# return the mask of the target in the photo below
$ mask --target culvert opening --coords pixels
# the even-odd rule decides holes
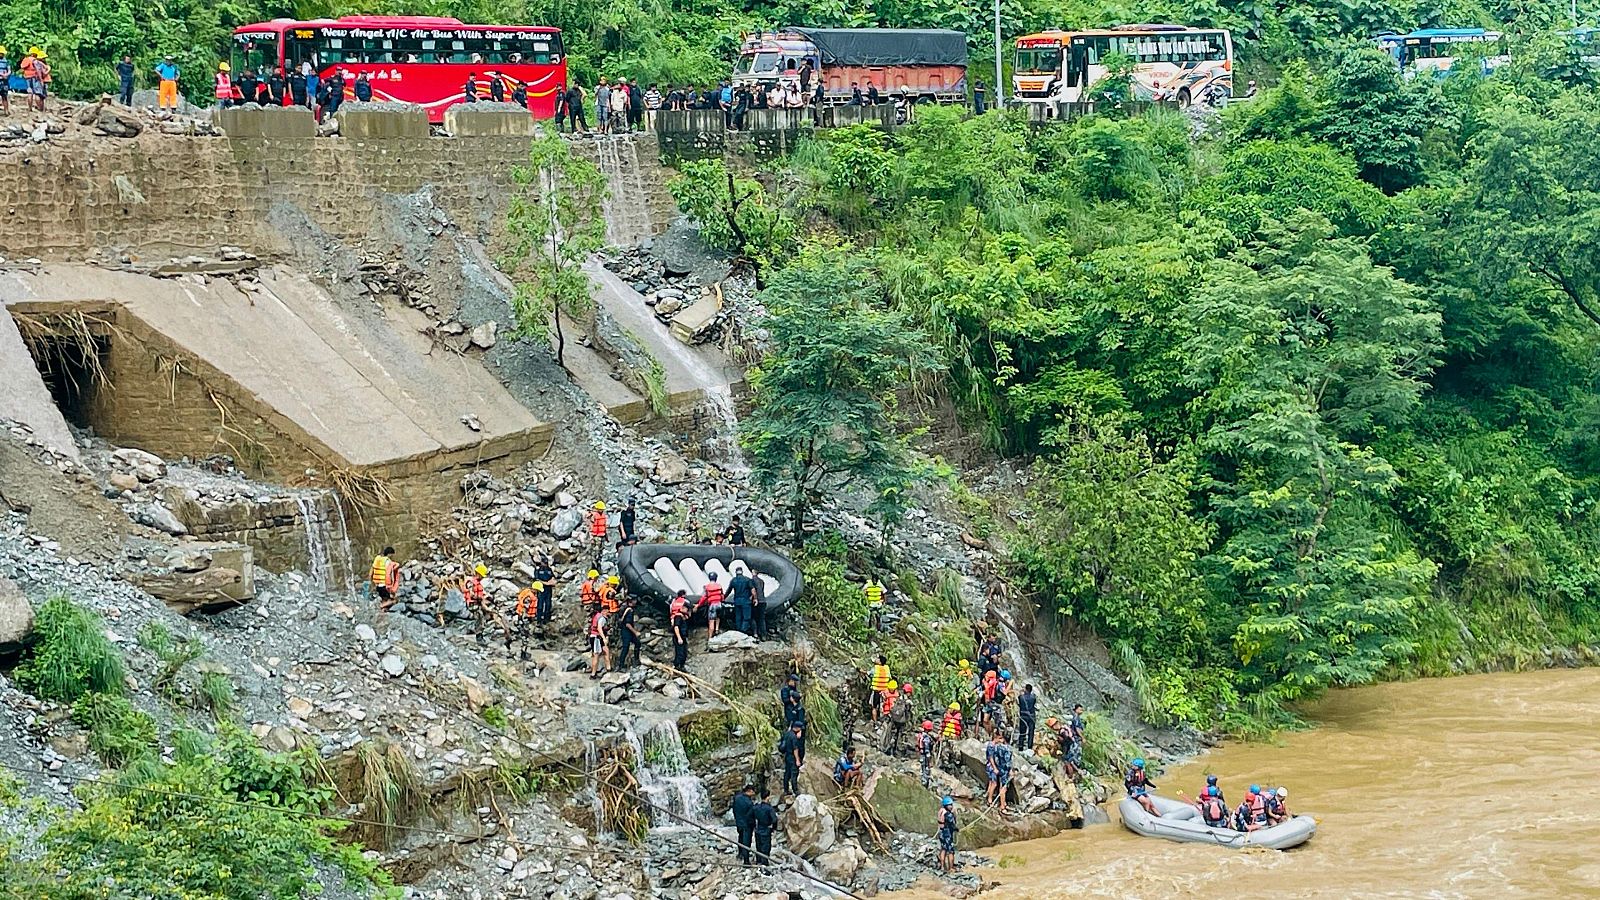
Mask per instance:
[[[38,371],[63,417],[75,427],[91,428],[95,401],[99,392],[110,388],[107,367],[110,351],[110,337],[99,332],[87,317],[52,318],[46,319],[17,316],[17,323]]]

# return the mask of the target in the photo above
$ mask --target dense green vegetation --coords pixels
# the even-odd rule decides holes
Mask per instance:
[[[1199,140],[1185,117],[1089,118],[1041,130],[999,113],[973,119],[934,109],[891,135],[856,127],[827,133],[769,172],[761,199],[801,228],[801,265],[770,272],[778,348],[762,370],[779,370],[815,351],[815,326],[787,330],[788,309],[832,310],[844,295],[867,316],[898,315],[944,363],[901,383],[901,398],[947,397],[994,448],[1032,465],[1033,480],[1011,545],[1014,574],[1031,599],[1098,629],[1156,717],[1243,728],[1327,687],[1395,675],[1538,663],[1549,648],[1591,648],[1600,637],[1596,520],[1600,261],[1596,75],[1556,39],[1530,41],[1513,66],[1488,79],[1406,80],[1376,51],[1346,46],[1317,66],[1296,67],[1255,102],[1235,105]],[[785,410],[759,402],[751,441]],[[819,270],[851,281],[848,293],[814,278]],[[865,445],[832,428],[842,453]],[[758,475],[778,473],[758,455]]]
[[[234,699],[231,681],[214,669],[191,677],[183,669],[203,656],[198,641],[177,641],[166,629],[154,624],[141,631],[140,642],[157,660],[156,687],[174,707],[161,710],[166,728],[124,696],[126,663],[97,616],[64,598],[54,598],[40,607],[38,641],[16,673],[19,683],[40,696],[71,704],[73,718],[85,731],[90,749],[113,770],[76,788],[77,809],[21,800],[9,772],[0,772],[0,810],[18,812],[32,823],[37,836],[23,846],[0,839],[0,898],[189,898],[193,900],[286,900],[321,894],[326,885],[345,883],[386,896],[399,893],[355,845],[335,842],[346,823],[321,818],[335,800],[313,751],[280,754],[265,752],[250,733],[227,717]],[[189,708],[208,714],[197,724],[216,729],[208,734],[189,721]],[[389,807],[368,800],[370,813],[387,821]]]

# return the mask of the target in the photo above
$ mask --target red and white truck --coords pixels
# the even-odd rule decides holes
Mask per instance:
[[[764,33],[744,41],[733,75],[733,85],[784,85],[799,82],[802,69],[809,60],[812,72],[812,91],[820,79],[826,104],[839,105],[851,102],[855,86],[865,95],[874,86],[884,103],[903,95],[915,102],[964,103],[966,98],[967,41],[963,32],[941,29],[856,29],[791,27],[775,33]]]

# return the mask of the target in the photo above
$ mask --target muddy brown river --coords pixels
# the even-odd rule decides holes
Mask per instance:
[[[1156,779],[1161,793],[1194,792],[1214,773],[1234,805],[1253,783],[1289,786],[1292,811],[1315,815],[1320,827],[1312,842],[1292,851],[1237,851],[1139,838],[1114,823],[987,851],[1002,864],[981,874],[1001,885],[984,898],[1172,897],[1176,896],[1405,897],[1600,897],[1600,668],[1435,679],[1337,691],[1309,713],[1318,727],[1269,743],[1225,745]]]

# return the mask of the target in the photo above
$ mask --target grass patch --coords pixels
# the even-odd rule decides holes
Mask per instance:
[[[45,601],[36,614],[37,640],[27,660],[14,671],[19,685],[41,698],[70,704],[89,693],[120,696],[125,692],[125,668],[122,656],[103,633],[103,624],[97,615],[60,596]]]
[[[659,360],[651,356],[649,360],[649,366],[643,374],[643,381],[647,399],[652,410],[656,415],[665,418],[671,414],[670,395],[667,387],[665,370]]]
[[[1003,854],[997,862],[998,867],[1004,869],[1016,868],[1024,865],[1024,859],[1020,856],[1013,854]]]
[[[807,737],[808,743],[816,742],[812,745],[839,749],[842,737],[842,720],[838,703],[833,693],[823,688],[820,684],[813,682],[812,686],[803,692],[803,704],[806,713]]]
[[[1106,716],[1095,712],[1086,712],[1084,719],[1084,732],[1082,753],[1085,768],[1092,774],[1102,776],[1113,776],[1124,770],[1130,760],[1140,755],[1137,746],[1120,735]]]
[[[730,713],[698,717],[680,725],[680,736],[686,756],[691,760],[699,759],[728,746],[734,742],[736,725],[734,716]]]
[[[156,657],[162,666],[153,679],[152,687],[161,695],[170,699],[177,699],[181,692],[178,686],[182,670],[190,663],[201,657],[204,651],[202,643],[194,638],[178,641],[164,625],[151,621],[137,635],[138,644]]]
[[[101,693],[90,693],[82,696],[73,704],[72,713],[73,719],[88,731],[88,744],[108,766],[119,767],[148,754],[153,750],[157,737],[156,724],[150,716],[135,707],[124,697]]]
[[[359,801],[364,811],[363,818],[380,823],[374,835],[374,843],[380,846],[387,845],[401,827],[414,821],[426,807],[426,796],[410,759],[398,743],[366,741],[357,746],[357,756],[362,768]]]
[[[220,721],[230,718],[236,712],[237,706],[234,684],[227,674],[219,671],[208,671],[202,675],[195,697],[196,704],[200,709],[210,712],[215,720]]]
[[[509,719],[504,709],[497,705],[492,704],[484,707],[480,714],[483,720],[494,728],[504,731],[509,727]]]

